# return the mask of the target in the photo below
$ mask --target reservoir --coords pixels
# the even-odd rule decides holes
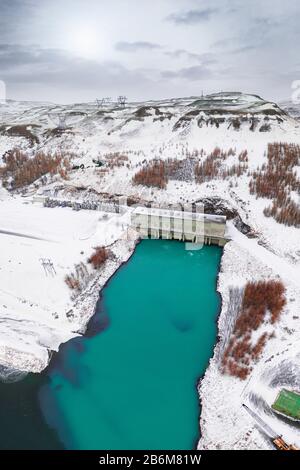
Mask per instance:
[[[200,433],[199,426],[200,407],[197,391],[197,382],[204,373],[213,352],[217,331],[216,321],[220,306],[220,300],[216,290],[216,284],[222,249],[214,246],[204,246],[201,250],[189,251],[182,242],[162,240],[144,240],[137,247],[129,262],[121,267],[102,291],[96,312],[89,325],[87,335],[72,340],[62,346],[51,362],[50,366],[41,376],[31,375],[22,381],[14,384],[0,384],[0,396],[3,407],[6,400],[9,404],[6,410],[2,410],[0,430],[4,437],[0,448],[21,448],[25,448],[108,449],[173,449],[186,450],[195,448]],[[13,424],[7,428],[7,421]],[[22,404],[17,400],[22,397]]]

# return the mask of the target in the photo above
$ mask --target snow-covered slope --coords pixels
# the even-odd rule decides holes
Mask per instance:
[[[233,92],[194,97],[126,104],[125,108],[112,104],[99,107],[94,103],[81,103],[65,106],[46,103],[8,102],[0,107],[0,158],[12,147],[20,147],[31,157],[38,151],[62,153],[70,158],[71,168],[66,180],[58,175],[49,176],[13,194],[0,188],[0,363],[17,369],[39,371],[45,367],[49,359],[48,351],[56,350],[60,343],[83,331],[87,321],[93,313],[99,289],[119,265],[131,255],[137,234],[127,241],[128,214],[119,215],[87,210],[76,212],[67,207],[44,208],[32,199],[36,194],[82,202],[116,201],[119,196],[130,197],[131,202],[149,202],[166,205],[204,201],[209,211],[225,212],[235,219],[228,234],[232,239],[225,247],[218,284],[223,302],[219,322],[219,338],[228,336],[229,289],[243,285],[246,281],[281,277],[287,289],[287,305],[274,335],[254,369],[263,372],[265,362],[274,354],[280,355],[288,342],[299,343],[300,329],[295,317],[299,317],[300,295],[297,280],[300,274],[300,240],[298,228],[277,223],[273,218],[263,215],[271,200],[258,198],[249,192],[249,183],[256,169],[267,163],[267,146],[274,141],[300,144],[299,123],[286,110],[257,96]],[[236,378],[223,375],[219,369],[219,344],[199,388],[203,409],[201,421],[202,437],[198,447],[217,448],[271,448],[270,444],[255,427],[249,416],[243,414],[241,407],[245,383]],[[170,177],[164,189],[133,184],[132,177],[149,161],[155,158],[163,160],[174,159],[184,162],[203,162],[217,146],[223,153],[219,174],[200,184],[189,170],[189,165],[183,167],[180,177]],[[64,280],[77,263],[87,260],[94,246],[111,245],[116,257],[98,274],[91,272],[87,285],[80,298],[72,299]],[[41,261],[48,257],[55,266],[56,274],[47,276]],[[235,229],[250,229],[253,241]],[[289,195],[295,203],[299,204],[299,194],[292,190]],[[238,175],[232,169],[241,164],[244,170]],[[224,396],[227,390],[231,390],[231,400]],[[294,172],[300,176],[300,167],[295,165]],[[97,167],[94,159],[102,161],[103,166]],[[120,164],[115,164],[114,158],[121,156]],[[260,376],[252,381],[261,382]],[[300,443],[296,433],[295,442]]]
[[[300,103],[296,103],[292,101],[285,101],[280,103],[280,107],[288,114],[298,120],[300,117]]]
[[[92,314],[99,290],[118,266],[127,259],[133,247],[129,240],[118,244],[118,239],[122,234],[122,216],[112,215],[102,220],[103,214],[95,211],[84,211],[77,213],[68,208],[60,208],[48,209],[28,199],[10,198],[0,192],[0,364],[24,371],[32,371],[39,372],[47,366],[49,359],[49,352],[58,350],[59,345],[82,332]],[[70,291],[65,282],[65,277],[76,270],[80,263],[86,263],[95,246],[110,245],[116,258],[107,262],[106,270],[100,275],[87,264],[85,289],[86,293],[81,300],[70,297]],[[95,283],[99,283],[93,292],[88,292]],[[86,303],[92,307],[87,308]]]
[[[21,137],[37,147],[71,147],[78,152],[93,151],[94,154],[110,148],[129,146],[135,149],[139,147],[143,149],[155,140],[158,143],[185,138],[190,132],[195,133],[195,128],[208,130],[249,130],[255,133],[269,132],[287,128],[290,122],[289,117],[276,104],[265,101],[258,96],[239,93],[220,93],[198,98],[194,97],[189,98],[138,103],[128,103],[124,108],[115,104],[99,107],[95,103],[70,105],[64,106],[44,103],[8,102],[0,107],[0,135],[8,137]],[[63,122],[64,129],[56,129]]]

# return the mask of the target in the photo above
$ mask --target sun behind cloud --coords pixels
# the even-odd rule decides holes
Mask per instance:
[[[84,24],[73,25],[70,29],[65,31],[65,38],[63,48],[80,57],[87,59],[102,59],[104,52],[104,40],[103,33],[93,25],[86,23],[82,23]]]

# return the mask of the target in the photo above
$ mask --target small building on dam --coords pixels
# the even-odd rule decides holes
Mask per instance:
[[[131,225],[135,230],[139,232],[142,238],[154,238],[173,239],[183,241],[196,243],[213,244],[220,246],[224,246],[227,241],[225,234],[226,226],[226,217],[219,215],[212,215],[195,212],[190,212],[164,209],[141,207],[136,207],[131,214]]]

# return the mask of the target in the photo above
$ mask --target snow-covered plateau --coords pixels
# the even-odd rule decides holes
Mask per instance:
[[[13,188],[10,179],[3,178],[3,185],[0,189],[0,365],[22,371],[41,372],[51,359],[51,351],[57,351],[60,344],[84,332],[88,321],[94,313],[100,290],[117,269],[133,252],[139,235],[129,229],[130,207],[118,213],[105,209],[105,202],[110,207],[121,197],[128,197],[129,205],[149,203],[162,205],[204,202],[208,212],[224,213],[228,216],[227,235],[230,241],[225,245],[218,280],[218,290],[222,298],[222,307],[218,321],[218,341],[206,372],[198,387],[202,408],[200,420],[201,436],[198,445],[199,449],[272,449],[273,445],[241,406],[247,402],[266,422],[289,442],[300,446],[300,429],[279,419],[270,407],[281,386],[299,390],[300,350],[300,246],[299,227],[285,225],[263,214],[273,201],[251,193],[248,186],[254,172],[267,163],[268,144],[281,142],[300,145],[300,131],[297,119],[289,114],[290,104],[284,102],[284,109],[257,96],[238,93],[221,93],[208,96],[125,104],[124,108],[111,103],[101,106],[94,103],[66,105],[9,101],[0,105],[0,169],[5,167],[7,152],[15,148],[21,149],[30,159],[40,152],[62,155],[69,160],[67,174],[47,174],[26,186]],[[281,279],[286,289],[286,304],[278,322],[273,326],[264,323],[263,328],[272,334],[249,376],[245,381],[222,372],[220,362],[235,320],[231,302],[231,292],[244,288],[246,281]],[[165,188],[133,184],[132,177],[154,158],[166,162],[170,159],[182,162],[177,174],[169,175]],[[202,181],[196,180],[192,166],[201,163],[211,155],[220,159],[217,147],[223,154],[216,173]],[[87,266],[83,288],[78,295],[73,295],[65,282],[66,276],[75,271],[81,263]],[[100,271],[95,270],[86,262],[96,246],[108,246],[113,254]],[[59,207],[59,201],[79,202],[85,209],[76,211],[69,207]],[[299,193],[291,190],[290,198],[299,208]],[[276,382],[274,377],[286,371],[286,363],[292,371]],[[43,198],[48,198],[54,207],[43,207]],[[92,204],[103,204],[102,210],[91,210]],[[300,167],[296,165],[293,169],[299,181]]]

